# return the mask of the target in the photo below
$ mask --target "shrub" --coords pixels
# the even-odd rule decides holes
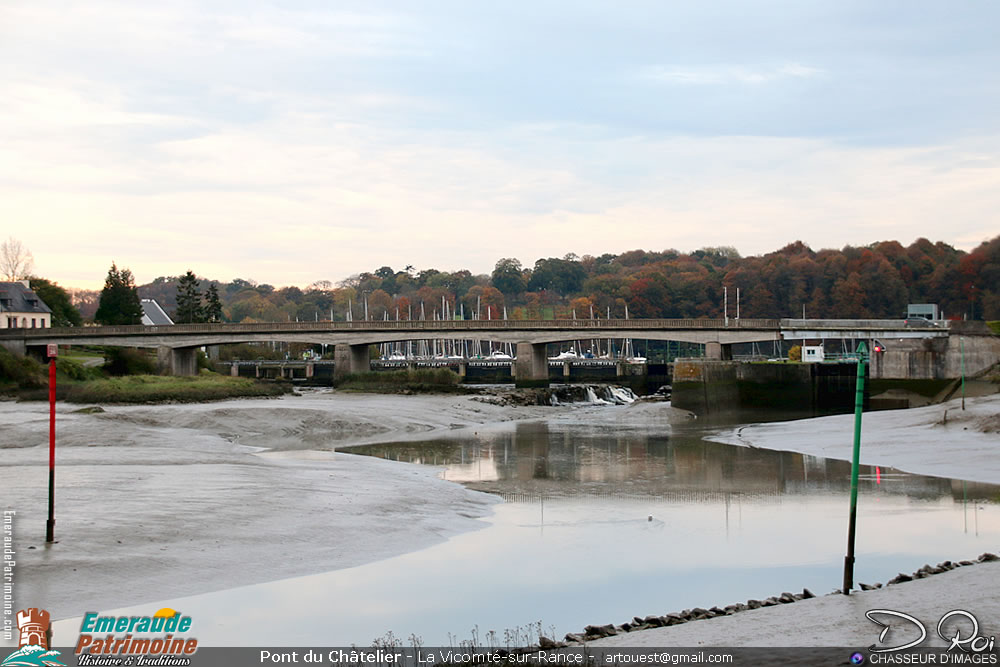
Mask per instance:
[[[79,381],[85,381],[95,379],[99,379],[104,376],[98,368],[86,367],[82,364],[76,361],[62,357],[56,360],[57,373],[70,380]]]
[[[199,349],[196,354],[197,362],[197,368],[199,369],[199,373],[206,371],[215,372],[213,364],[204,351]]]
[[[377,372],[373,371],[347,375],[336,385],[344,389],[362,391],[394,392],[452,392],[459,391],[460,376],[446,368],[422,369]]]
[[[19,356],[9,352],[6,348],[0,347],[0,383],[7,385],[15,385],[21,387],[38,387],[44,382],[44,372],[42,364],[36,360],[27,356]]]
[[[157,372],[156,362],[144,351],[132,348],[109,348],[105,356],[105,363],[102,368],[108,375],[117,376],[153,374]]]

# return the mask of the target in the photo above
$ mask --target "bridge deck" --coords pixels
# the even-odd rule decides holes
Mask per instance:
[[[188,324],[168,326],[109,326],[39,329],[0,329],[0,344],[30,347],[53,343],[185,348],[208,345],[276,340],[291,342],[359,345],[431,338],[492,340],[502,342],[539,344],[590,338],[637,338],[723,344],[802,338],[938,337],[948,335],[948,328],[938,326],[913,327],[900,320],[813,320],[732,318],[728,320],[718,319],[491,320],[309,322],[216,324]]]

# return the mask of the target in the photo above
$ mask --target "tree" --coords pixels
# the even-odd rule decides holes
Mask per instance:
[[[207,289],[205,297],[206,303],[204,309],[204,313],[205,321],[214,323],[223,321],[223,315],[222,306],[216,284],[212,283]]]
[[[581,291],[586,274],[579,262],[565,259],[549,258],[536,261],[528,287],[531,291],[548,290],[556,290],[562,297]]]
[[[33,257],[31,253],[19,240],[10,237],[0,245],[0,272],[6,281],[15,281],[27,279],[33,268]]]
[[[492,285],[505,295],[509,296],[518,294],[525,291],[525,282],[523,276],[522,264],[516,258],[502,258],[496,262],[495,268],[492,274]]]
[[[202,306],[202,299],[199,289],[199,282],[193,272],[189,270],[180,279],[177,286],[177,306],[174,319],[177,324],[205,322],[204,310]]]
[[[143,313],[140,300],[133,276],[129,269],[118,270],[114,262],[108,273],[100,298],[99,306],[94,318],[96,322],[107,325],[123,325],[140,324]]]
[[[67,291],[55,283],[41,278],[30,278],[30,287],[49,308],[52,312],[52,327],[82,326],[82,318],[80,312],[73,305]]]

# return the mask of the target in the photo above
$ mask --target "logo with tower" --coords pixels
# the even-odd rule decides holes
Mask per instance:
[[[19,649],[10,655],[0,663],[0,667],[33,667],[64,666],[63,662],[59,661],[56,656],[61,655],[59,651],[50,650],[51,631],[50,614],[45,609],[29,608],[17,612],[17,620],[19,631]]]

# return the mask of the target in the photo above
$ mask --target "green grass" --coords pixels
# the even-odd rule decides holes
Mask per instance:
[[[278,396],[290,391],[290,387],[283,383],[260,383],[248,378],[234,378],[207,374],[195,377],[139,375],[96,380],[72,385],[66,390],[65,401],[75,403],[150,403],[173,402],[199,402],[241,397],[269,397]]]
[[[987,321],[987,325],[991,330],[995,334],[1000,335],[1000,320],[996,320],[994,321]]]

